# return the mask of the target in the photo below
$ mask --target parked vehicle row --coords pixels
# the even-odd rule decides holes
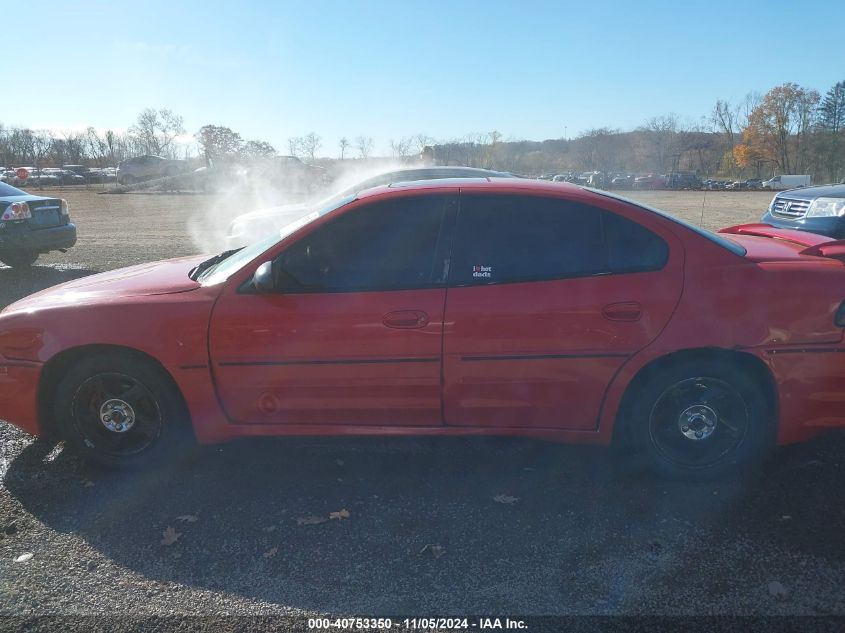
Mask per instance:
[[[116,170],[112,168],[91,168],[79,165],[66,165],[60,168],[44,168],[40,169],[30,166],[11,168],[0,167],[0,181],[16,187],[23,186],[61,186],[99,184],[116,181]]]

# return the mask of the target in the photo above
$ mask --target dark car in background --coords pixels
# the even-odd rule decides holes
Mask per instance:
[[[0,183],[0,262],[15,268],[27,267],[33,264],[40,255],[51,251],[67,249],[75,245],[77,237],[76,228],[70,221],[67,201],[59,198],[32,195],[4,183]]]
[[[702,181],[698,176],[691,172],[685,171],[677,171],[669,173],[666,179],[666,187],[670,189],[682,189],[697,190],[702,188]]]
[[[123,185],[131,185],[139,182],[176,175],[187,172],[190,168],[186,160],[169,159],[153,155],[145,155],[122,160],[117,167],[117,181]]]
[[[845,184],[808,187],[783,191],[775,195],[761,221],[772,226],[807,231],[840,239],[845,239]]]

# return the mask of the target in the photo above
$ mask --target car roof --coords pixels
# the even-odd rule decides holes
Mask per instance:
[[[494,192],[530,192],[537,195],[548,194],[559,195],[565,192],[572,196],[590,198],[595,196],[589,190],[570,183],[545,181],[528,179],[499,177],[478,177],[476,178],[449,178],[400,182],[376,187],[362,191],[358,194],[358,198],[362,198],[383,195],[389,192],[400,190],[406,191],[410,190],[427,191],[433,190],[454,191],[460,190]]]

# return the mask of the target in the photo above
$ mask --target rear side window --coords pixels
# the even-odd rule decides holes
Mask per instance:
[[[603,220],[608,260],[608,271],[612,273],[646,272],[661,269],[665,264],[668,258],[668,246],[660,237],[644,227],[628,219],[611,212],[603,211]]]
[[[401,198],[382,201],[347,212],[292,245],[275,261],[280,272],[278,283],[280,289],[289,292],[338,292],[388,290],[433,287],[443,284],[446,256],[445,241],[440,239],[448,210],[456,205],[455,196],[428,196],[415,198]]]
[[[634,222],[599,208],[558,199],[522,196],[499,196],[463,195],[456,226],[451,265],[450,281],[458,285],[514,282],[657,270],[663,267],[668,257],[668,247],[660,237]]]

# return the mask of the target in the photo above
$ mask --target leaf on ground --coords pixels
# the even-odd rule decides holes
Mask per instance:
[[[188,523],[193,523],[197,521],[198,517],[194,515],[183,515],[176,517],[177,520]]]
[[[277,529],[275,525],[271,525],[263,528],[262,527],[262,531],[266,533],[274,532]]]
[[[770,581],[767,586],[769,594],[774,598],[779,601],[783,601],[788,600],[790,596],[790,592],[781,582],[777,581]]]
[[[21,555],[16,558],[15,557],[15,562],[18,563],[26,562],[33,558],[34,554],[29,552]]]
[[[278,548],[277,547],[273,547],[263,553],[263,557],[266,558],[271,558],[275,556],[278,552]]]
[[[335,520],[339,520],[349,518],[350,514],[348,510],[344,509],[336,512],[331,512],[329,515],[329,519]]]
[[[507,504],[512,504],[518,502],[519,498],[503,494],[497,495],[492,499],[498,503]]]
[[[85,480],[83,484],[85,488],[86,487],[94,487],[96,483],[90,480]]]
[[[335,462],[338,466],[343,467],[345,463],[344,461],[340,459],[336,459]]]
[[[446,548],[442,546],[433,544],[426,544],[419,553],[422,554],[429,551],[435,559],[438,559],[446,553]]]
[[[168,526],[162,533],[162,537],[161,544],[165,546],[169,546],[175,543],[179,538],[182,535],[176,531],[172,526]]]
[[[322,517],[314,515],[309,515],[309,516],[298,518],[296,520],[298,525],[315,525],[327,522],[330,520],[326,517]]]

